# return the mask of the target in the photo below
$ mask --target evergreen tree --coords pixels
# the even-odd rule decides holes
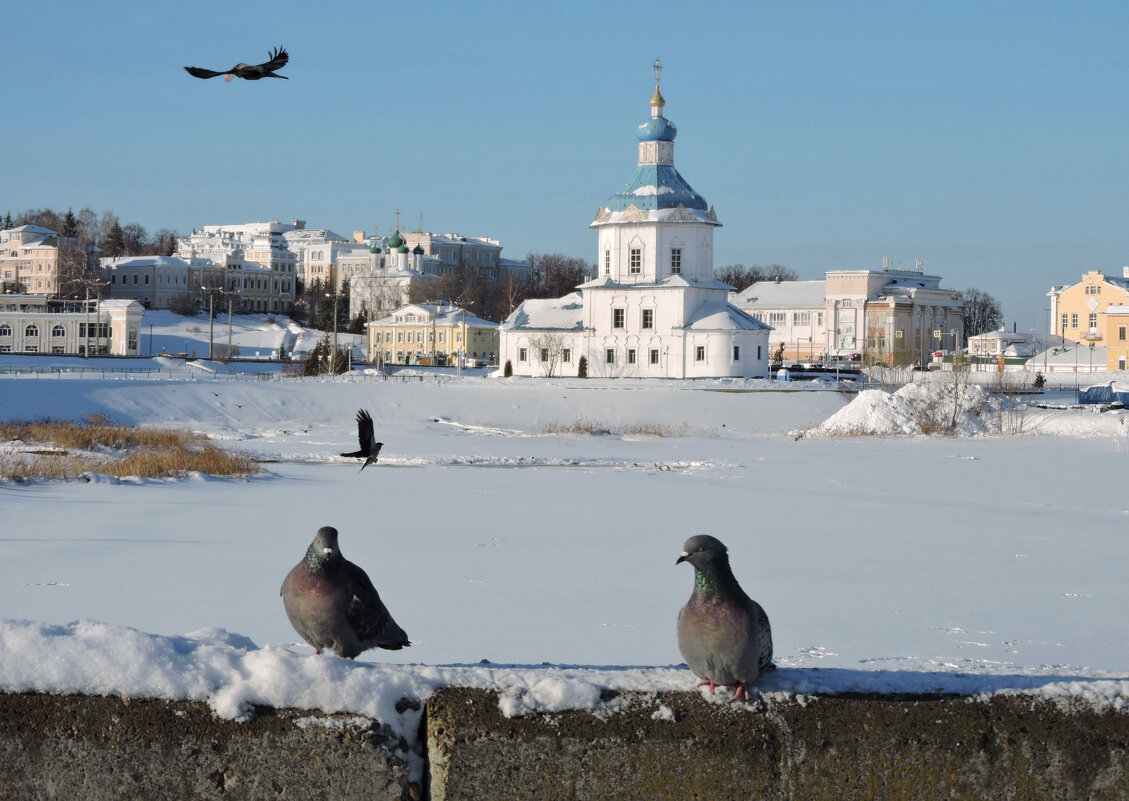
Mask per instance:
[[[115,218],[101,246],[103,253],[108,257],[118,257],[122,255],[125,249],[123,230]]]
[[[508,378],[513,376],[513,369],[511,361],[507,360],[504,366],[504,377]]]
[[[64,216],[60,232],[63,237],[72,238],[77,238],[79,231],[79,222],[70,207]]]
[[[585,355],[581,355],[578,364],[578,377],[583,378],[588,378],[588,363]]]
[[[4,231],[13,227],[14,227],[14,222],[9,210],[5,215],[2,226],[0,226]]]

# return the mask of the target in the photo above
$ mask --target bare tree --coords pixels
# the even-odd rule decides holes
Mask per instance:
[[[715,270],[715,276],[718,280],[728,284],[739,290],[745,289],[752,284],[759,281],[790,281],[799,280],[796,272],[781,265],[773,264],[766,267],[759,265],[753,265],[747,268],[741,264],[732,264]]]
[[[954,299],[962,302],[964,307],[963,330],[963,341],[968,343],[969,337],[997,329],[1004,319],[999,301],[989,294],[976,288],[970,288],[956,293]]]
[[[563,350],[566,341],[564,335],[557,333],[547,333],[530,338],[530,346],[533,351],[533,355],[540,362],[543,373],[546,377],[553,377],[561,360]]]

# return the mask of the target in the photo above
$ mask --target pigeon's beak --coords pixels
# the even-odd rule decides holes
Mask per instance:
[[[676,561],[676,565],[685,561],[688,561],[689,553],[683,551],[680,557]]]
[[[323,548],[323,553],[326,557],[334,553],[334,549],[329,547],[325,547],[327,548]]]

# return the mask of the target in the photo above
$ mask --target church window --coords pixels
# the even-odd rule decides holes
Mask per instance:
[[[757,347],[757,359],[760,360],[761,358],[761,347],[759,344]]]
[[[567,363],[571,363],[571,348],[563,348],[562,351],[562,362]]]
[[[605,360],[606,364],[615,364],[615,350],[612,348],[607,348],[605,351]]]
[[[627,363],[633,365],[637,363],[636,350],[630,347],[627,351]]]
[[[695,361],[700,362],[705,361],[705,346],[696,346],[695,351]]]
[[[621,308],[613,308],[612,329],[622,329],[625,325],[625,309]]]
[[[652,365],[659,365],[659,351],[656,347],[649,350],[649,363]]]
[[[640,274],[641,272],[642,250],[639,248],[631,248],[629,251],[629,274]]]
[[[523,347],[519,349],[518,354],[518,358],[519,362],[523,362],[527,361],[528,355],[527,348]]]
[[[610,249],[605,249],[604,258],[604,275],[611,275],[611,254]]]
[[[540,348],[540,360],[543,362],[549,362],[549,348]]]
[[[641,325],[642,329],[654,329],[654,309],[642,309],[642,316]]]
[[[734,344],[733,349],[733,361],[735,362],[740,361],[740,346]]]
[[[682,258],[682,248],[672,248],[670,259],[670,268],[672,274],[681,274]]]

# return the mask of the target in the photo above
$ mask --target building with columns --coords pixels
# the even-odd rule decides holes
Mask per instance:
[[[808,361],[827,358],[850,359],[899,365],[917,363],[928,364],[934,351],[961,349],[960,336],[963,325],[963,307],[955,290],[940,288],[941,277],[927,274],[920,259],[912,270],[892,265],[884,258],[882,270],[859,269],[826,271],[823,281],[759,281],[732,295],[733,303],[773,327],[769,343],[774,353],[782,348],[783,361]]]
[[[577,287],[577,292],[556,300],[529,300],[520,305],[501,325],[500,362],[510,361],[514,375],[577,375],[580,357],[586,357],[588,376],[677,378],[733,376],[762,377],[767,374],[769,326],[729,303],[730,286],[715,279],[713,268],[713,236],[720,223],[714,209],[688,185],[674,166],[675,125],[663,116],[665,102],[659,89],[659,61],[655,61],[656,85],[650,102],[651,114],[636,130],[638,158],[636,171],[625,187],[602,204],[590,226],[597,232],[597,276]]]

